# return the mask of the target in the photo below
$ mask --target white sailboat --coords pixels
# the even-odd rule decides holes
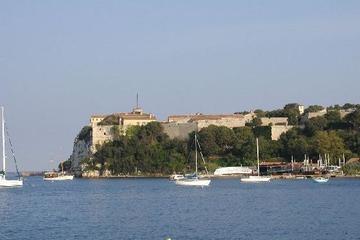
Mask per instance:
[[[182,179],[179,179],[175,181],[176,185],[187,186],[202,186],[200,187],[209,186],[211,182],[211,180],[209,179],[200,179],[198,175],[198,153],[197,155],[198,142],[196,132],[195,135],[195,141],[194,139],[195,145],[195,173],[194,175],[190,177],[186,177]]]
[[[20,187],[23,185],[23,181],[19,175],[19,179],[15,180],[10,180],[6,179],[6,160],[5,149],[6,151],[5,144],[5,128],[4,111],[4,107],[1,107],[1,124],[1,128],[2,148],[2,170],[0,173],[0,187]]]
[[[262,182],[270,182],[271,177],[264,176],[260,176],[260,170],[259,153],[259,149],[258,138],[256,138],[257,156],[257,176],[250,176],[245,178],[241,178],[240,181],[243,182],[257,183]]]

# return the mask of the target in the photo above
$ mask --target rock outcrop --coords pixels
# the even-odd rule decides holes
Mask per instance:
[[[92,155],[90,150],[91,146],[91,133],[92,135],[91,127],[87,126],[85,126],[80,132],[74,140],[73,151],[71,155],[69,160],[71,161],[71,171],[75,173],[76,176],[81,176],[82,169],[81,166],[81,161],[86,158],[88,158]]]

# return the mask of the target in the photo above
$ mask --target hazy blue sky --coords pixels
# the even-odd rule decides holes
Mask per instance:
[[[21,170],[48,169],[56,166],[58,161],[67,158],[71,153],[74,138],[83,125],[88,124],[91,113],[107,113],[130,110],[135,104],[135,95],[139,92],[141,106],[147,111],[156,114],[160,120],[171,114],[195,112],[212,113],[228,113],[259,108],[267,109],[278,108],[289,102],[329,105],[348,102],[360,103],[360,1],[254,1],[133,1],[25,1],[1,0],[0,5],[0,104],[5,106],[8,122]]]

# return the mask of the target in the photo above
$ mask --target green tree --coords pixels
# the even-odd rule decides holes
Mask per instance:
[[[295,128],[294,128],[281,135],[279,140],[281,156],[288,160],[290,160],[292,155],[295,159],[302,159],[304,156],[304,154],[308,154],[310,149],[309,145],[308,140],[304,135],[299,134],[299,130]]]
[[[262,125],[262,123],[261,118],[257,117],[253,118],[250,122],[245,123],[245,126],[252,127],[257,127]]]
[[[338,135],[335,131],[328,131],[330,132],[322,131],[317,131],[312,139],[313,153],[317,155],[319,154],[323,155],[326,154],[330,154],[330,156],[333,160],[333,163],[336,163],[338,158],[342,157],[342,154],[347,154],[349,153],[348,149],[346,149],[343,139],[340,137]]]
[[[257,118],[266,117],[266,112],[265,112],[261,109],[257,109],[253,112],[255,113]]]
[[[307,121],[305,123],[304,133],[308,136],[312,136],[318,131],[322,131],[326,128],[328,123],[326,118],[322,116],[318,116],[310,119]]]
[[[324,109],[324,107],[320,105],[310,105],[309,107],[305,109],[305,113],[312,112],[316,112],[320,111]]]
[[[345,116],[345,121],[348,122],[353,129],[359,131],[360,129],[360,110],[355,110],[355,111]]]
[[[235,128],[233,129],[235,136],[235,140],[234,147],[232,151],[232,154],[239,159],[240,159],[240,163],[246,165],[254,163],[256,160],[256,151],[255,136],[253,132],[251,127],[243,127],[239,128]]]
[[[325,117],[329,123],[340,122],[341,120],[340,112],[338,110],[334,110],[332,111],[328,111],[325,115]]]

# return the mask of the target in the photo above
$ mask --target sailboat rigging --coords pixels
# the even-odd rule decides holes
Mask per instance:
[[[271,177],[264,176],[260,176],[260,168],[259,151],[259,142],[257,137],[256,139],[256,143],[257,161],[257,176],[250,176],[246,178],[241,178],[240,181],[243,182],[251,182],[255,183],[260,182],[269,182],[271,178]]]
[[[176,180],[176,182],[174,182],[178,185],[187,186],[209,186],[211,181],[210,179],[200,179],[198,173],[198,147],[200,151],[200,155],[205,165],[205,162],[203,156],[201,152],[201,148],[197,138],[196,132],[194,138],[195,150],[195,173],[192,175],[188,177],[186,177],[182,179]],[[205,168],[206,172],[208,173],[206,166]]]
[[[5,129],[4,107],[1,107],[1,129],[2,149],[2,170],[0,173],[0,187],[20,187],[23,185],[23,181],[19,173],[15,156],[12,144],[10,138],[9,139],[11,150],[15,163],[16,170],[18,175],[18,179],[16,180],[10,180],[6,179],[7,172],[6,171],[6,156],[5,152],[6,150]],[[8,130],[6,127],[6,132],[9,137]]]

